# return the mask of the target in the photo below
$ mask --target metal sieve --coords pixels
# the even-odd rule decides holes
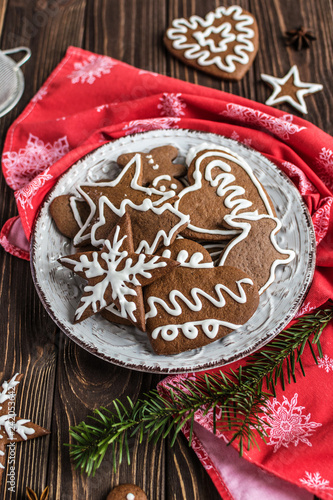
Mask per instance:
[[[0,49],[0,117],[1,117],[11,110],[17,103],[21,97],[24,89],[24,79],[23,74],[20,68],[31,56],[31,52],[29,48],[23,47],[16,48],[2,51]],[[20,61],[16,62],[7,55],[17,53],[19,52],[25,52],[25,56]]]

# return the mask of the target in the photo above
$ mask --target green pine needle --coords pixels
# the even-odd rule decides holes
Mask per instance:
[[[241,456],[245,446],[249,451],[254,445],[259,449],[257,438],[265,440],[267,423],[262,417],[269,414],[268,404],[270,396],[276,394],[275,388],[280,381],[283,390],[288,382],[295,381],[299,371],[304,377],[305,373],[301,358],[307,345],[316,363],[315,345],[319,356],[323,357],[320,341],[320,337],[325,327],[333,318],[333,306],[305,316],[287,330],[283,331],[263,349],[248,358],[245,366],[240,366],[237,371],[229,370],[229,373],[206,374],[194,380],[184,379],[179,386],[169,385],[168,399],[155,390],[151,390],[134,403],[128,396],[126,406],[118,399],[113,402],[113,410],[103,408],[97,409],[87,422],[82,422],[70,428],[69,433],[73,440],[68,446],[76,467],[93,476],[101,463],[110,446],[115,470],[125,456],[130,464],[130,456],[128,439],[138,434],[140,444],[145,435],[155,443],[171,435],[171,447],[175,442],[179,432],[188,423],[190,429],[189,444],[191,446],[195,413],[200,410],[205,414],[212,410],[214,432],[231,432],[232,436],[229,444],[234,441],[238,442]],[[216,421],[216,410],[221,411],[222,418]],[[269,392],[263,391],[263,381],[266,387]]]

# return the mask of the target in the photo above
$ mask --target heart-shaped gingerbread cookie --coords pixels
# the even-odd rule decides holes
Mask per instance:
[[[181,191],[175,206],[179,211],[190,217],[190,222],[187,228],[182,231],[183,236],[196,240],[220,240],[229,239],[240,232],[226,223],[226,215],[236,216],[245,213],[275,215],[275,210],[267,193],[254,174],[251,167],[244,158],[224,147],[208,143],[204,143],[198,147],[194,147],[189,150],[186,161],[189,166],[188,171],[188,178],[190,185]]]
[[[208,13],[204,19],[194,14],[188,19],[180,18],[173,21],[171,26],[166,32],[164,39],[165,45],[172,54],[187,64],[220,78],[231,80],[240,80],[251,66],[258,49],[258,29],[256,21],[252,14],[244,10],[240,6],[222,7],[217,8],[214,12]]]

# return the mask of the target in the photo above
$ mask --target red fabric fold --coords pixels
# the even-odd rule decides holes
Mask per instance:
[[[22,227],[28,241],[31,234],[33,223],[41,203],[61,174],[80,158],[107,142],[129,134],[157,129],[178,128],[213,132],[239,141],[261,152],[287,174],[298,188],[311,214],[316,234],[317,250],[317,265],[312,286],[300,312],[300,315],[317,308],[333,298],[333,218],[332,214],[333,190],[333,138],[307,121],[242,97],[184,82],[135,68],[106,56],[101,56],[70,46],[64,58],[10,128],[6,138],[2,160],[3,173],[9,186],[13,188]],[[291,439],[287,448],[282,444],[274,453],[271,446],[265,445],[260,453],[253,451],[246,454],[246,458],[263,468],[315,493],[324,498],[331,498],[333,490],[332,454],[327,443],[327,436],[333,441],[330,406],[333,401],[333,393],[328,380],[333,377],[333,343],[329,340],[333,332],[332,328],[324,333],[326,358],[322,363],[324,368],[314,365],[311,357],[307,358],[309,373],[304,380],[288,387],[285,393],[279,392],[275,404],[281,415],[293,412],[302,423],[301,415],[310,415],[307,421],[321,424],[313,427],[309,436],[297,441]],[[24,240],[9,234],[13,224],[18,230],[18,223],[12,220],[5,224],[0,236],[0,242],[6,251],[23,258],[29,258]],[[290,456],[297,462],[297,472],[291,473]],[[314,397],[312,393],[318,388],[321,398]],[[293,396],[297,387],[298,400]],[[322,396],[323,387],[325,392],[325,402]]]

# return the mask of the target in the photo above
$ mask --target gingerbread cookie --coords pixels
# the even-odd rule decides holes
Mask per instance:
[[[20,418],[15,412],[15,405],[17,388],[24,375],[16,373],[9,381],[4,381],[0,389],[0,486],[1,488],[2,475],[6,468],[7,459],[10,455],[9,466],[12,461],[12,450],[11,448],[14,443],[30,440],[50,434],[50,432],[27,419]],[[9,476],[9,470],[7,470]]]
[[[204,143],[203,145],[190,149],[186,161],[189,165],[188,174],[190,185],[179,194],[179,199],[174,206],[181,212],[190,216],[190,223],[182,235],[197,240],[217,240],[229,239],[239,233],[236,229],[228,227],[225,221],[225,216],[254,213],[274,216],[275,212],[271,202],[265,190],[255,176],[245,159],[225,147]]]
[[[280,78],[265,74],[261,74],[261,78],[273,88],[273,92],[270,97],[266,100],[265,104],[271,106],[282,103],[286,103],[292,106],[301,113],[306,114],[308,113],[307,107],[303,96],[321,91],[323,88],[322,84],[306,83],[301,81],[299,75],[298,67],[294,64],[284,77]]]
[[[79,322],[98,312],[110,304],[115,303],[122,317],[128,319],[141,330],[145,330],[144,312],[141,287],[150,283],[162,276],[170,269],[179,265],[178,262],[158,256],[134,253],[132,229],[129,215],[125,213],[114,228],[109,236],[105,241],[103,248],[99,251],[82,252],[58,259],[60,263],[88,281],[75,314],[75,321]]]
[[[141,185],[142,179],[142,164],[140,155],[136,154],[130,161],[115,180],[107,182],[90,183],[77,187],[78,191],[88,203],[91,211],[86,222],[74,239],[74,245],[78,246],[90,241],[96,247],[103,245],[105,239],[120,217],[126,212],[130,214],[132,223],[134,238],[134,247],[136,252],[154,253],[158,246],[171,244],[177,234],[185,228],[190,218],[176,210],[171,204],[177,199],[174,191],[161,192],[153,187],[148,188]]]
[[[234,227],[242,230],[242,233],[230,242],[225,249],[220,260],[219,265],[228,266],[236,266],[250,275],[256,282],[259,288],[259,295],[263,293],[274,281],[276,267],[281,264],[287,264],[295,258],[295,252],[290,250],[285,250],[281,249],[276,240],[276,233],[281,229],[281,223],[278,219],[265,215],[251,215],[235,217],[227,216],[227,221]]]
[[[144,291],[144,298],[146,314],[147,331],[152,347],[157,354],[170,355],[201,347],[223,337],[249,320],[257,308],[259,301],[259,297],[257,287],[249,276],[241,270],[231,267],[222,267],[201,269],[180,267],[172,274],[173,280],[162,279],[157,283],[147,286]]]
[[[213,267],[213,262],[208,252],[198,243],[194,241],[181,238],[182,239],[177,239],[168,247],[161,247],[155,254],[178,262],[180,267],[187,267],[206,268]],[[130,321],[122,317],[115,304],[112,304],[101,311],[101,314],[104,318],[113,323],[120,324],[131,325]],[[175,270],[171,270],[166,279],[172,280]],[[164,276],[160,280],[161,285],[163,286],[163,282]]]
[[[176,178],[185,176],[187,171],[186,165],[172,163],[178,157],[178,148],[171,146],[163,146],[152,149],[149,153],[138,152],[136,153],[126,153],[119,156],[117,162],[121,167],[125,167],[136,154],[139,154],[142,162],[142,185],[145,186],[152,184],[154,180],[157,176],[166,175]]]
[[[164,43],[169,51],[183,62],[195,68],[217,77],[229,80],[240,80],[251,66],[258,49],[258,28],[255,18],[248,12],[244,10],[239,6],[218,7],[215,11],[208,13],[204,19],[194,14],[188,19],[181,18],[174,20],[164,36]]]
[[[130,326],[132,326],[132,323],[127,319],[122,317],[120,312],[115,305],[116,304],[110,304],[110,305],[101,310],[100,313],[103,318],[112,323]]]
[[[59,231],[68,238],[74,238],[87,219],[90,213],[89,205],[84,201],[72,195],[62,195],[55,198],[51,203],[49,208],[51,216],[53,219]]]
[[[141,488],[136,485],[130,484],[123,484],[114,488],[108,495],[106,500],[147,500],[147,496]]]

